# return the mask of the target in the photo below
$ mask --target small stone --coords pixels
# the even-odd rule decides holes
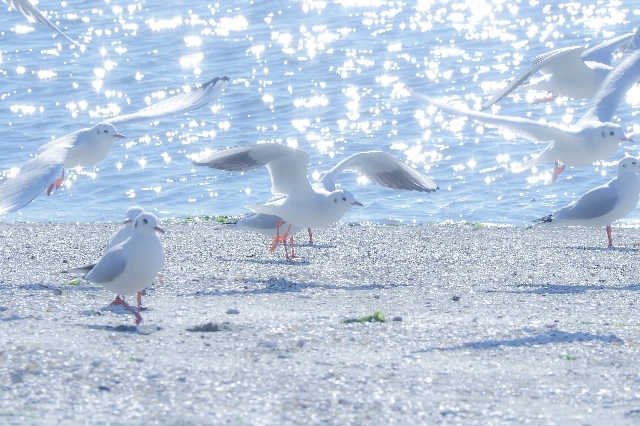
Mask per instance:
[[[306,342],[306,340],[302,339],[301,339],[296,342],[296,346],[300,348],[304,346]]]
[[[157,331],[158,331],[158,329],[157,325],[153,324],[139,324],[136,329],[139,334],[149,335]]]
[[[58,289],[54,289],[53,291],[54,295],[60,296],[63,293],[62,290]]]
[[[272,341],[268,340],[261,340],[258,344],[257,346],[260,347],[272,348],[276,348],[277,346],[277,342]]]
[[[220,331],[220,327],[219,325],[215,323],[210,322],[203,325],[187,329],[187,331],[192,332],[216,332]],[[203,337],[205,336],[200,336]]]
[[[232,308],[231,308],[226,311],[227,314],[238,314],[240,313],[239,310]]]
[[[374,299],[380,299],[380,295],[374,295]]]
[[[457,302],[457,301],[461,300],[461,296],[455,295],[452,298],[452,300]]]
[[[110,391],[110,388],[109,387],[104,385],[100,385],[99,387],[98,385],[98,389],[101,391]]]
[[[10,374],[10,378],[13,384],[23,383],[24,381],[22,374],[15,372],[11,373]]]
[[[392,321],[397,321],[401,322],[403,320],[402,317],[398,316],[394,316],[396,317],[393,317]]]

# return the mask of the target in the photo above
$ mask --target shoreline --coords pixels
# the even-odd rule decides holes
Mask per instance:
[[[66,284],[73,279],[60,271],[97,261],[109,235],[121,224],[113,222],[80,224],[0,222],[0,329],[4,340],[0,355],[0,417],[12,424],[62,423],[185,424],[298,424],[303,423],[358,424],[373,422],[495,424],[518,422],[632,424],[640,419],[640,375],[637,371],[640,337],[638,247],[640,229],[614,227],[614,249],[607,249],[604,229],[578,228],[530,229],[511,226],[474,226],[460,223],[404,226],[341,224],[315,232],[313,247],[302,237],[296,246],[297,260],[285,261],[281,249],[269,254],[267,239],[252,232],[234,231],[209,221],[163,221],[166,264],[143,298],[145,324],[161,327],[149,336],[136,332],[131,314],[108,306],[114,295],[92,283]],[[343,323],[382,311],[386,322]]]

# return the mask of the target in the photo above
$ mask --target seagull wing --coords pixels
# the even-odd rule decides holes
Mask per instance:
[[[80,131],[78,131],[43,145],[38,151],[35,157],[22,166],[17,174],[0,185],[0,214],[10,213],[18,210],[33,200],[52,183],[62,175],[63,166],[69,150],[74,144]]]
[[[538,122],[524,118],[504,116],[499,116],[467,109],[459,109],[433,99],[415,92],[411,90],[411,94],[425,103],[433,105],[446,112],[453,115],[468,117],[483,123],[488,126],[507,129],[516,135],[534,141],[549,141],[556,140],[563,137],[564,131],[552,125]]]
[[[197,109],[216,99],[227,85],[229,81],[229,77],[217,77],[191,91],[182,93],[146,107],[134,113],[114,117],[103,120],[117,127],[141,122],[152,119],[157,119],[166,116],[175,116],[184,114]]]
[[[532,59],[530,68],[516,77],[504,88],[494,95],[491,99],[484,103],[481,109],[483,111],[487,109],[505,97],[529,79],[534,74],[539,71],[543,72],[546,74],[559,72],[566,73],[566,63],[570,62],[579,68],[583,66],[586,68],[580,56],[585,50],[583,46],[575,46],[554,50],[537,56]],[[584,70],[586,73],[590,70]]]
[[[618,107],[626,95],[626,94],[640,78],[640,50],[636,50],[624,57],[609,73],[600,85],[587,110],[577,123],[595,120],[602,122],[609,122],[615,114]]]
[[[71,39],[56,26],[51,22],[28,0],[2,0],[4,3],[22,13],[25,17],[30,18],[38,22],[55,31],[77,46],[83,46],[79,43]]]
[[[554,214],[554,220],[586,220],[598,218],[612,211],[615,207],[618,201],[618,196],[614,189],[608,183],[593,189],[584,194],[581,198],[570,204],[564,207]]]
[[[328,191],[334,191],[336,180],[343,171],[350,171],[355,172],[375,183],[382,186],[395,189],[410,190],[425,192],[432,192],[438,189],[438,186],[430,179],[420,173],[415,169],[408,165],[389,153],[377,151],[363,152],[352,155],[340,162],[327,172],[323,172],[319,180]]]
[[[635,51],[635,47],[628,44],[634,35],[634,33],[629,33],[605,41],[585,51],[582,55],[582,61],[592,61],[611,66],[612,58],[616,50],[625,48],[625,52],[630,48]]]
[[[267,167],[272,179],[272,194],[277,195],[288,195],[292,193],[304,194],[313,190],[307,176],[310,157],[308,153],[299,149],[275,143],[266,143],[232,148],[215,152],[208,156],[199,160],[194,160],[193,164],[199,166],[206,166],[222,170],[243,172],[253,170],[263,166]]]
[[[122,245],[113,248],[106,252],[103,256],[85,276],[86,279],[97,284],[104,284],[112,282],[121,275],[126,268],[128,261],[128,259]]]

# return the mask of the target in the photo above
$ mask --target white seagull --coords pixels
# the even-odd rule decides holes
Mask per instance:
[[[596,161],[606,159],[615,153],[621,141],[633,141],[625,136],[621,126],[611,121],[620,103],[624,98],[627,92],[640,78],[640,49],[635,51],[622,59],[603,81],[585,113],[575,124],[565,127],[551,123],[544,123],[524,118],[494,115],[467,109],[457,108],[415,92],[411,90],[411,94],[425,103],[433,105],[450,114],[469,117],[492,127],[508,129],[517,136],[540,142],[550,142],[548,146],[534,158],[519,165],[511,166],[515,173],[543,163],[556,162],[552,181],[555,181],[566,165],[573,167],[584,167]],[[640,36],[639,30],[630,43],[634,43]]]
[[[108,250],[97,263],[88,266],[67,271],[71,273],[86,272],[84,278],[91,282],[100,285],[122,297],[117,297],[113,304],[120,304],[136,315],[136,324],[140,324],[143,320],[140,314],[142,292],[154,279],[164,264],[165,257],[163,246],[157,233],[164,233],[163,229],[159,226],[158,219],[153,213],[145,212],[136,217],[130,238]],[[137,293],[138,310],[134,310],[124,299],[124,295]]]
[[[117,231],[112,234],[108,240],[106,245],[105,252],[112,248],[114,246],[119,244],[123,242],[130,237],[133,230],[133,223],[136,217],[142,213],[144,213],[144,208],[137,206],[131,206],[127,211],[125,215],[126,219],[121,227]]]
[[[635,50],[636,46],[628,43],[635,33],[629,33],[608,40],[588,49],[583,46],[575,46],[557,49],[537,56],[532,59],[530,68],[516,77],[482,106],[481,110],[487,109],[505,97],[516,89],[547,91],[547,96],[532,102],[535,104],[553,101],[559,96],[564,96],[576,99],[591,99],[596,93],[599,86],[613,68],[611,64],[614,52],[625,48],[624,53],[628,54]],[[544,74],[541,78],[528,84],[522,84],[537,72]]]
[[[18,210],[30,202],[46,189],[48,195],[62,184],[64,177],[64,168],[86,167],[97,163],[106,157],[115,139],[125,137],[118,133],[114,125],[122,126],[170,115],[179,115],[187,113],[203,106],[217,98],[228,83],[228,77],[218,77],[191,91],[182,93],[142,109],[137,112],[111,118],[90,128],[80,130],[49,142],[39,148],[35,157],[22,166],[16,175],[0,184],[0,214],[10,213]]]
[[[234,171],[247,171],[266,165],[272,177],[272,194],[281,196],[259,206],[246,206],[258,215],[248,217],[252,223],[263,222],[277,231],[271,251],[293,230],[309,228],[311,242],[311,228],[320,228],[337,222],[352,205],[360,205],[348,191],[336,190],[335,184],[338,177],[343,171],[353,171],[375,183],[389,188],[427,192],[433,192],[439,188],[434,182],[392,155],[384,152],[375,151],[358,153],[347,158],[328,171],[322,172],[317,183],[310,184],[307,177],[308,172],[309,154],[302,150],[278,144],[259,144],[250,146],[233,148],[216,152],[206,157],[192,162],[196,165]],[[279,230],[283,222],[289,222],[289,227],[282,237]],[[293,248],[292,238],[290,242]]]
[[[58,33],[77,46],[83,47],[83,45],[71,39],[55,25],[40,11],[28,0],[1,0],[10,7],[15,9],[20,12],[29,19],[40,23]]]
[[[582,197],[562,208],[553,214],[536,220],[535,222],[542,223],[548,226],[585,226],[594,227],[605,226],[608,238],[608,247],[613,247],[612,230],[611,223],[624,217],[634,210],[640,197],[640,179],[637,174],[640,170],[640,160],[633,157],[626,157],[618,162],[617,171],[617,176],[605,184],[592,189],[586,193]]]

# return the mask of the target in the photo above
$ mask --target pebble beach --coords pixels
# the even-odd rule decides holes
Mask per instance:
[[[237,231],[211,220],[163,220],[166,263],[156,280],[145,291],[142,329],[136,328],[131,312],[109,306],[114,294],[62,271],[98,260],[108,237],[120,223],[46,223],[0,222],[0,424],[44,424],[428,424],[637,424],[640,420],[640,375],[638,368],[640,338],[638,248],[640,229],[614,227],[614,248],[607,249],[604,229],[563,228],[553,229],[489,226],[465,222],[403,226],[342,223],[316,232],[311,246],[300,232],[295,260],[285,260],[281,249],[268,253],[269,240],[257,234]]]

